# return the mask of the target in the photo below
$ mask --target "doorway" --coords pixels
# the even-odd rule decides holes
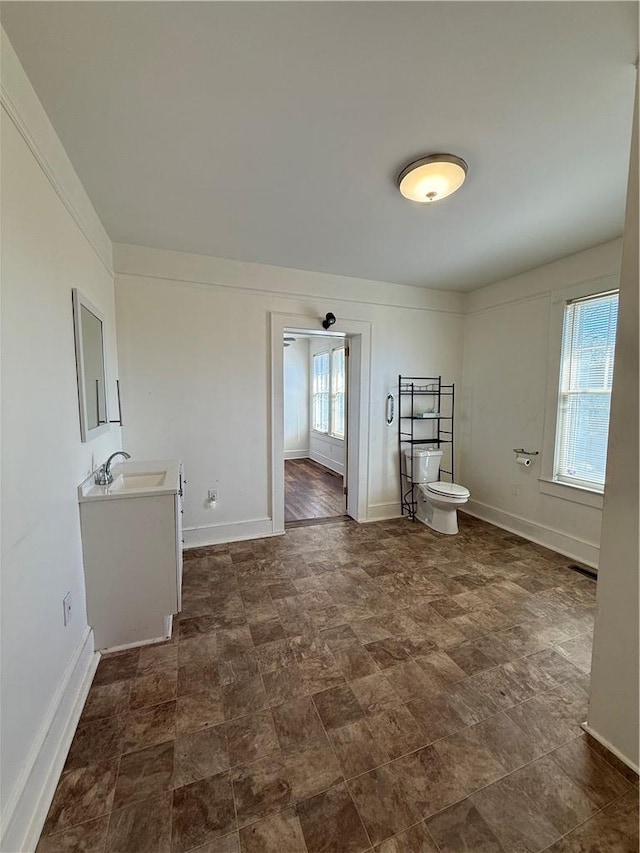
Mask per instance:
[[[316,333],[300,334],[286,328],[283,336],[284,360],[283,371],[284,393],[284,474],[285,486],[284,515],[286,527],[347,518],[347,505],[348,388],[349,340],[344,333]]]
[[[270,371],[271,435],[271,515],[274,535],[285,532],[284,386],[284,335],[293,336],[308,335],[316,339],[323,336],[336,340],[349,340],[349,363],[345,379],[345,416],[346,426],[344,442],[345,452],[343,474],[346,478],[346,515],[357,521],[365,521],[367,514],[370,376],[371,344],[371,323],[364,321],[338,319],[328,336],[318,330],[323,312],[319,310],[317,316],[272,313],[270,318],[271,358]]]

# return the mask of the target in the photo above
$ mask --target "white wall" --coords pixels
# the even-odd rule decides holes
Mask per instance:
[[[309,386],[309,340],[305,338],[298,338],[284,349],[284,459],[309,457],[309,421],[310,415]]]
[[[607,482],[603,514],[600,562],[588,722],[588,730],[638,771],[640,761],[638,739],[639,699],[639,569],[638,418],[639,314],[638,291],[639,272],[638,157],[638,88],[636,88],[636,103],[622,263],[618,325],[613,385],[607,467]]]
[[[597,565],[600,533],[602,497],[586,495],[587,504],[575,502],[584,497],[566,487],[554,489],[538,479],[544,472],[545,460],[541,454],[529,469],[515,465],[514,447],[541,452],[553,444],[547,412],[558,380],[557,370],[549,364],[549,352],[559,350],[560,329],[554,323],[554,309],[568,290],[586,281],[608,282],[610,287],[617,287],[622,243],[618,239],[468,294],[464,349],[464,372],[462,392],[458,399],[461,416],[458,420],[460,462],[456,479],[470,489],[469,511],[487,520],[506,527],[590,565]]]
[[[344,474],[345,446],[345,440],[320,433],[311,428],[309,444],[310,449],[309,458],[342,475]],[[322,352],[326,352],[333,347],[342,345],[342,341],[336,338],[318,338],[310,340],[309,355],[309,376],[310,388],[312,383],[313,355]]]
[[[188,483],[185,505],[186,545],[269,533],[273,529],[270,503],[269,438],[269,312],[300,316],[302,329],[310,316],[320,330],[320,319],[330,310],[340,318],[372,323],[370,454],[367,516],[371,519],[398,514],[397,426],[386,426],[384,407],[387,390],[395,388],[398,373],[421,374],[442,373],[457,382],[461,376],[463,295],[338,277],[137,247],[115,245],[117,322],[120,365],[123,384],[124,446],[138,458],[177,457],[184,459]],[[206,490],[217,483],[220,497],[214,510],[206,508]]]
[[[35,846],[70,740],[92,672],[93,648],[86,620],[83,572],[76,487],[96,463],[120,445],[117,428],[85,445],[80,438],[72,314],[71,289],[78,286],[106,316],[111,377],[117,377],[111,245],[8,41],[2,32],[2,265],[1,313],[2,317],[2,465],[1,736],[2,851],[28,851]],[[64,628],[62,600],[67,592],[73,594],[72,622]]]

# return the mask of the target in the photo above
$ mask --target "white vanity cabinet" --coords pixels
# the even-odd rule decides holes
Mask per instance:
[[[173,460],[165,461],[129,461],[113,466],[113,483],[107,486],[96,485],[92,476],[78,486],[88,621],[94,632],[96,649],[110,649],[166,639],[171,635],[172,618],[181,608],[182,556],[182,507],[184,478],[181,462]]]

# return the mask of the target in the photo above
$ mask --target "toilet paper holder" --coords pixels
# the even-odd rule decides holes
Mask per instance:
[[[528,451],[522,448],[518,448],[520,449],[513,449],[513,452],[517,454],[518,455],[535,456],[539,455],[539,451]]]

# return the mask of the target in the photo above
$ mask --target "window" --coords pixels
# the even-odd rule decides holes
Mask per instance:
[[[618,292],[609,292],[574,300],[566,304],[564,312],[554,467],[554,481],[603,492],[605,479],[608,432],[618,306]]]
[[[339,439],[343,439],[345,426],[345,347],[338,347],[329,351],[313,354],[312,371],[312,429]]]
[[[312,428],[318,432],[329,433],[329,399],[330,365],[330,356],[329,352],[313,354],[312,412]]]

